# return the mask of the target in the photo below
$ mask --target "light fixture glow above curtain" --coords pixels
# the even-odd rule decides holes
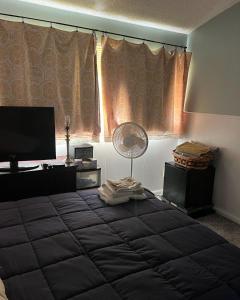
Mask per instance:
[[[73,5],[54,0],[17,0],[19,1],[43,6],[62,10],[85,15],[102,18],[109,20],[112,20],[135,25],[161,30],[165,30],[174,32],[179,33],[186,34],[189,32],[184,28],[182,28],[162,23],[158,23],[143,21],[145,20],[132,19],[123,15],[114,14],[105,12],[99,8],[92,9],[84,7],[80,7],[79,5]],[[98,6],[105,5],[101,1],[97,1]]]

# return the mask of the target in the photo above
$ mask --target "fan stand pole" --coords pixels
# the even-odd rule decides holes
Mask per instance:
[[[132,200],[134,201],[134,215],[137,216],[137,200],[136,199]],[[133,175],[133,157],[131,157],[131,179]]]
[[[133,174],[133,158],[131,156],[131,178]]]

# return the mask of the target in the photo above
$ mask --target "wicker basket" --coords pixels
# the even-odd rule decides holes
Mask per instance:
[[[173,152],[174,160],[176,164],[181,166],[185,168],[192,169],[197,169],[202,170],[200,169],[205,169],[209,166],[210,160],[211,162],[214,158],[214,157],[213,153],[208,153],[199,157],[195,157],[185,156],[178,153],[174,150]]]

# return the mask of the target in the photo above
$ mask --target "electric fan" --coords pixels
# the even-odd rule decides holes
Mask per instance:
[[[137,158],[141,156],[146,152],[148,145],[148,138],[147,134],[143,128],[139,125],[135,123],[131,122],[127,122],[121,124],[114,130],[112,138],[113,143],[114,147],[119,154],[124,157],[127,158],[131,159],[131,176],[132,178],[133,170],[133,159]]]

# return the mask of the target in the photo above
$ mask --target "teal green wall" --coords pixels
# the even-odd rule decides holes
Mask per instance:
[[[186,45],[187,39],[187,35],[163,30],[135,25],[113,20],[92,16],[66,11],[59,9],[46,7],[34,4],[19,1],[11,0],[0,0],[0,12],[21,15],[38,18],[42,18],[50,20],[72,24],[82,26],[89,27],[93,27],[104,31],[109,31],[131,35],[134,35],[147,38],[147,39],[160,40],[169,43],[179,44],[182,45]]]
[[[197,112],[217,114],[236,115],[240,115],[240,2],[202,26],[190,34],[188,43],[189,47],[193,54],[191,64],[186,101],[185,110],[191,112]]]

